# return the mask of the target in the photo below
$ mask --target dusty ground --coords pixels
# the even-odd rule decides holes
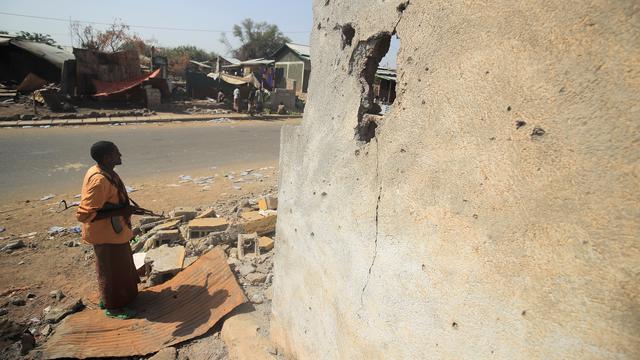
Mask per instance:
[[[73,191],[48,200],[11,201],[0,206],[0,226],[7,228],[0,235],[0,246],[22,235],[37,232],[34,236],[23,237],[27,246],[9,253],[0,252],[0,309],[7,309],[7,314],[0,317],[6,326],[8,320],[21,324],[28,324],[36,333],[43,329],[43,309],[81,299],[89,306],[95,306],[97,299],[97,291],[91,247],[87,245],[69,247],[64,244],[70,240],[79,240],[80,234],[50,236],[46,231],[53,226],[71,227],[78,224],[74,217],[73,209],[58,214],[58,202],[62,199],[75,202]],[[152,209],[157,212],[168,211],[177,206],[193,206],[206,208],[217,203],[233,204],[240,198],[256,198],[267,189],[274,190],[277,182],[277,166],[272,162],[196,171],[184,174],[193,177],[214,176],[213,184],[207,185],[198,185],[188,181],[181,181],[175,174],[156,177],[135,184],[138,190],[130,194],[141,206]],[[222,359],[226,357],[226,351],[215,328],[205,336],[178,347],[178,359]],[[258,177],[244,176],[245,181],[236,183],[239,173],[250,168],[264,176]],[[59,302],[49,296],[50,291],[60,290],[67,296]],[[24,299],[27,303],[21,307],[10,303],[12,296]],[[37,345],[41,345],[47,338],[39,334],[36,338]],[[267,322],[265,305],[260,306]],[[231,180],[225,176],[234,174],[235,178]],[[5,341],[1,347],[11,344]]]

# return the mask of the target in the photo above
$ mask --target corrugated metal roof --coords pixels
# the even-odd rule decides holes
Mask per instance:
[[[204,63],[193,60],[190,60],[190,63],[192,63],[201,67],[207,68],[211,69],[213,67],[209,65]]]
[[[62,68],[64,61],[75,59],[73,54],[48,44],[25,40],[11,39],[10,43],[36,56],[43,58],[58,67]]]
[[[224,316],[236,307],[247,301],[226,261],[226,257],[221,249],[214,249],[201,257],[191,265],[163,284],[141,291],[135,301],[129,306],[139,314],[133,319],[124,320],[109,318],[100,309],[86,310],[67,317],[58,327],[44,347],[44,356],[48,359],[66,358],[117,357],[140,356],[153,353],[162,349],[204,334]]]
[[[375,77],[378,78],[391,81],[396,81],[397,77],[395,69],[379,68],[378,68],[376,72]]]
[[[306,58],[308,61],[310,58],[310,47],[311,46],[292,43],[286,43],[287,48],[288,47],[300,56]]]

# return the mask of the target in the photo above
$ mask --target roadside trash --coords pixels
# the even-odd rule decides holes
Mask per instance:
[[[1,226],[0,227],[0,233],[4,232],[5,230],[6,232],[6,228]]]
[[[63,227],[57,226],[53,226],[48,229],[48,234],[53,235],[55,235],[64,232],[66,229]]]
[[[72,226],[74,227],[70,227],[67,229],[70,233],[74,233],[78,234],[81,233],[81,227],[79,226]]]
[[[73,198],[81,198],[81,194],[77,194],[73,196],[75,197]]]
[[[40,201],[44,201],[49,200],[55,197],[55,195],[51,194],[47,195],[46,195],[39,199]]]
[[[138,189],[135,188],[131,186],[126,186],[126,189],[127,193],[132,193],[138,190]]]

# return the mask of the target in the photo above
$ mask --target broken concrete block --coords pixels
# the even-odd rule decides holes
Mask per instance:
[[[277,197],[269,196],[265,196],[258,201],[258,204],[259,210],[276,210],[278,206],[278,201]]]
[[[174,219],[176,220],[171,220],[157,226],[152,229],[151,231],[157,231],[174,229],[178,227],[180,225],[181,221],[180,219]]]
[[[214,218],[216,217],[216,213],[214,209],[213,208],[209,208],[196,216],[196,219],[207,218]]]
[[[240,274],[244,277],[248,276],[248,275],[253,273],[257,270],[256,269],[253,265],[248,264],[244,264],[240,266],[239,266],[238,270]]]
[[[243,258],[245,254],[245,248],[249,247],[255,253],[259,253],[258,240],[258,234],[255,232],[250,234],[238,234],[237,249],[237,254],[239,259]]]
[[[263,215],[258,211],[242,212],[241,214],[242,228],[244,233],[250,233],[255,232],[259,235],[263,235],[274,232],[276,224],[277,218],[277,213],[273,212]]]
[[[223,218],[201,218],[191,220],[188,225],[188,233],[190,239],[198,238],[206,236],[211,233],[216,232],[223,231],[227,229],[229,225],[228,221]]]
[[[140,226],[141,225],[145,225],[151,223],[157,222],[162,220],[162,218],[155,216],[142,216],[139,221]]]
[[[252,285],[259,285],[265,282],[267,275],[261,273],[255,272],[248,274],[244,278]]]
[[[183,217],[185,222],[193,219],[197,216],[197,211],[192,207],[176,207],[170,212],[170,216],[173,217]]]
[[[83,309],[84,307],[82,300],[78,300],[74,303],[63,307],[55,307],[50,310],[44,317],[44,321],[50,324],[57,323],[67,316],[71,314],[79,311]]]
[[[174,229],[170,230],[161,230],[156,233],[154,237],[155,237],[156,241],[156,247],[173,242],[181,240],[180,239],[180,231],[177,229]]]
[[[264,237],[260,237],[258,241],[260,250],[268,251],[274,248],[274,241],[272,238],[263,236]]]
[[[177,352],[176,348],[172,347],[168,347],[163,349],[159,351],[153,356],[148,360],[175,360],[177,356]]]
[[[170,247],[166,245],[162,246],[148,251],[145,258],[145,263],[150,264],[152,268],[151,272],[154,274],[177,274],[183,267],[185,256],[185,248],[181,246]]]

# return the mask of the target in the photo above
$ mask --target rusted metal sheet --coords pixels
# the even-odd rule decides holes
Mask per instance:
[[[160,74],[160,69],[158,69],[153,72],[149,74],[143,75],[137,78],[124,81],[114,82],[104,82],[97,80],[92,80],[97,93],[92,96],[99,97],[107,97],[111,95],[120,93],[131,89],[135,87],[152,78],[156,78]]]
[[[141,291],[131,307],[138,312],[136,318],[127,320],[109,318],[100,310],[84,310],[65,319],[56,330],[44,349],[45,359],[140,356],[153,353],[162,349],[201,335],[206,332],[225,315],[242,303],[246,302],[246,298],[229,268],[223,250],[215,249],[206,254],[166,283]]]

